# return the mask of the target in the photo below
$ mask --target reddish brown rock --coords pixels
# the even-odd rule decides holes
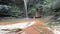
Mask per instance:
[[[39,20],[35,20],[36,23],[33,25],[25,29],[22,34],[53,34],[53,32],[47,28],[51,28],[44,24],[43,24],[43,22]],[[52,29],[52,28],[51,29]]]

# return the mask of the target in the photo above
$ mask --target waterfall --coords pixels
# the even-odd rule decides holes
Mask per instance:
[[[27,7],[27,0],[23,0],[24,2],[24,7],[26,15],[26,18],[28,18],[28,14]]]

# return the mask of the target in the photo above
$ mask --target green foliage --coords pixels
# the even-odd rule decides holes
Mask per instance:
[[[31,8],[28,13],[33,15],[34,14],[35,14],[36,9],[35,8]]]
[[[35,15],[35,12],[36,12],[36,8],[38,8],[42,10],[42,15],[55,15],[58,14],[59,15],[60,14],[59,10],[60,10],[59,8],[60,8],[60,4],[59,3],[60,3],[60,0],[55,0],[53,1],[53,0],[29,0],[27,2],[28,5],[27,6],[28,6],[28,14],[31,14],[32,16]],[[4,5],[0,7],[0,14],[12,15],[11,16],[19,16],[19,17],[24,17],[25,16],[25,12],[24,12],[24,3],[23,0],[13,0],[13,1],[11,0],[9,1],[7,0],[8,2],[7,3],[9,3],[9,5],[12,8],[8,10],[6,10],[6,7],[4,7]],[[5,8],[4,10],[3,8]],[[57,11],[57,12],[54,12]],[[5,2],[6,2],[6,1]],[[7,5],[8,6],[8,5]],[[2,9],[3,9],[3,10]]]

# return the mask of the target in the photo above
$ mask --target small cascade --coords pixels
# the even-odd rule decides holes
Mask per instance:
[[[24,2],[24,6],[26,17],[26,19],[28,19],[28,15],[27,8],[27,0],[23,0]]]

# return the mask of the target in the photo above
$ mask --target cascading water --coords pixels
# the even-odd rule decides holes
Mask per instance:
[[[26,18],[28,18],[27,6],[27,0],[23,0],[24,2],[24,6],[26,14]]]

